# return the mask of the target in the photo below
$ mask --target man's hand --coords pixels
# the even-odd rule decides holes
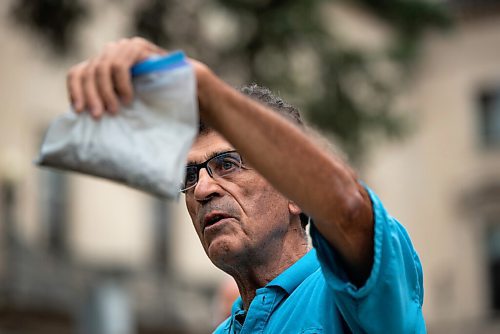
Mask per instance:
[[[99,118],[104,112],[117,113],[121,104],[129,104],[133,98],[133,89],[130,70],[133,65],[153,55],[165,55],[168,51],[140,37],[134,37],[107,44],[101,53],[95,57],[77,64],[70,69],[67,76],[67,84],[68,96],[76,112],[89,111],[94,117]],[[189,60],[196,74],[198,85],[198,92],[206,92],[201,85],[209,75],[213,77],[210,70],[203,64],[193,59]],[[200,110],[203,102],[200,99]]]
[[[109,43],[99,55],[93,58],[73,66],[68,73],[67,78],[67,87],[70,101],[78,113],[87,110],[96,118],[100,117],[104,112],[115,113],[117,112],[121,103],[126,104],[131,102],[133,97],[133,89],[131,79],[130,68],[135,64],[155,54],[165,54],[167,51],[142,38],[137,37],[129,39],[123,39],[117,42]]]

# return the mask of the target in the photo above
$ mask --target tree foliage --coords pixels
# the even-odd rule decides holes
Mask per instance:
[[[190,21],[192,26],[187,29],[192,35],[178,37],[174,29],[167,30],[160,22],[156,27],[136,25],[138,33],[159,43],[181,44],[202,58],[211,61],[210,65],[223,74],[233,71],[242,72],[243,79],[266,85],[302,106],[311,121],[319,127],[332,133],[352,158],[360,160],[369,145],[365,136],[376,131],[392,137],[401,136],[405,128],[405,120],[393,113],[393,98],[417,56],[419,43],[424,32],[430,28],[443,28],[450,25],[450,17],[444,8],[430,2],[415,0],[360,0],[356,2],[393,27],[394,37],[385,49],[374,52],[349,47],[341,42],[341,38],[331,31],[321,16],[321,11],[333,1],[321,0],[298,1],[238,0],[222,0],[199,3],[194,11],[192,2],[185,7],[169,11],[170,5],[159,8],[165,1],[153,0],[145,4],[143,8],[154,8],[155,14],[163,9],[163,17],[167,22],[181,16],[188,25]],[[215,10],[222,11],[231,23],[227,28],[236,31],[237,39],[229,33],[221,33],[220,37],[225,43],[204,38],[203,15],[208,15]],[[389,79],[378,73],[377,66],[388,62],[399,75]],[[142,9],[137,15],[144,20],[147,10]],[[164,32],[160,39],[156,39],[159,30]]]
[[[299,104],[314,124],[332,133],[353,159],[362,157],[368,147],[367,135],[377,131],[389,136],[400,136],[404,129],[404,121],[393,112],[393,99],[401,83],[417,56],[419,43],[424,32],[429,29],[447,27],[450,23],[450,17],[445,8],[433,2],[421,0],[360,0],[352,2],[370,12],[393,28],[394,37],[384,49],[374,52],[348,46],[325,19],[324,11],[334,0],[186,0],[182,1],[164,0],[144,0],[137,6],[132,19],[129,34],[139,34],[163,46],[173,46],[185,49],[191,55],[201,59],[232,83],[255,82],[268,86],[293,102]],[[68,46],[67,38],[82,16],[74,13],[87,7],[87,2],[58,0],[18,0],[19,5],[14,7],[18,18],[36,28],[60,51]],[[388,78],[380,68],[381,64],[388,64],[397,75]],[[29,8],[28,12],[20,14],[19,7]],[[56,3],[60,10],[54,9]]]
[[[31,29],[38,35],[47,40],[56,53],[65,55],[74,45],[74,38],[75,32],[79,25],[88,15],[88,9],[85,4],[78,0],[15,0],[10,10],[15,21]]]

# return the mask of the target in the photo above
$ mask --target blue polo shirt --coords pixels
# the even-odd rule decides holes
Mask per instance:
[[[352,333],[413,334],[427,333],[422,313],[423,293],[423,276],[420,261],[403,226],[387,213],[379,199],[371,190],[367,189],[373,205],[375,225],[373,266],[369,277],[363,286],[358,288],[349,281],[343,267],[338,261],[338,254],[311,224],[311,234],[314,248],[264,287],[257,290],[247,312],[243,308],[242,299],[238,298],[233,305],[231,315],[213,333],[249,334],[262,333],[323,333],[327,334],[348,333],[347,326]]]

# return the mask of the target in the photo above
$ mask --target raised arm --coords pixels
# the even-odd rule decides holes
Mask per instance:
[[[355,173],[342,161],[319,147],[299,129],[273,111],[241,94],[226,84],[204,65],[192,59],[196,73],[198,85],[198,96],[201,118],[221,134],[242,153],[252,166],[277,189],[300,206],[305,212],[313,218],[317,229],[341,255],[353,283],[362,284],[369,274],[373,256],[373,220],[370,200],[364,188],[358,183]],[[78,111],[89,110],[97,117],[106,111],[114,113],[118,110],[119,101],[130,101],[132,91],[129,70],[132,65],[152,54],[162,52],[161,49],[142,39],[136,38],[108,45],[102,54],[95,58],[77,65],[68,74],[68,90],[71,101]]]
[[[313,217],[316,227],[338,252],[343,256],[352,279],[356,282],[362,282],[368,275],[371,267],[373,235],[373,224],[370,200],[365,190],[358,182],[355,174],[345,163],[320,147],[299,129],[276,113],[244,96],[231,88],[216,77],[210,71],[198,74],[200,108],[203,119],[219,132],[241,152],[245,157],[273,186],[299,205],[307,214]]]

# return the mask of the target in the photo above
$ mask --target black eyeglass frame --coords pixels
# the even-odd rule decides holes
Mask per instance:
[[[241,156],[237,150],[231,150],[227,151],[221,152],[201,163],[197,164],[190,164],[186,166],[186,173],[185,177],[187,177],[187,169],[195,167],[196,169],[196,181],[190,186],[186,187],[186,180],[181,186],[180,192],[185,193],[189,190],[195,187],[198,184],[200,169],[205,168],[210,177],[214,178],[213,172],[211,168],[209,168],[209,163],[215,159],[219,158],[222,156],[233,153],[237,154],[239,158],[239,162],[238,169],[223,175],[216,175],[223,178],[227,175],[231,174],[240,170],[245,167]]]

